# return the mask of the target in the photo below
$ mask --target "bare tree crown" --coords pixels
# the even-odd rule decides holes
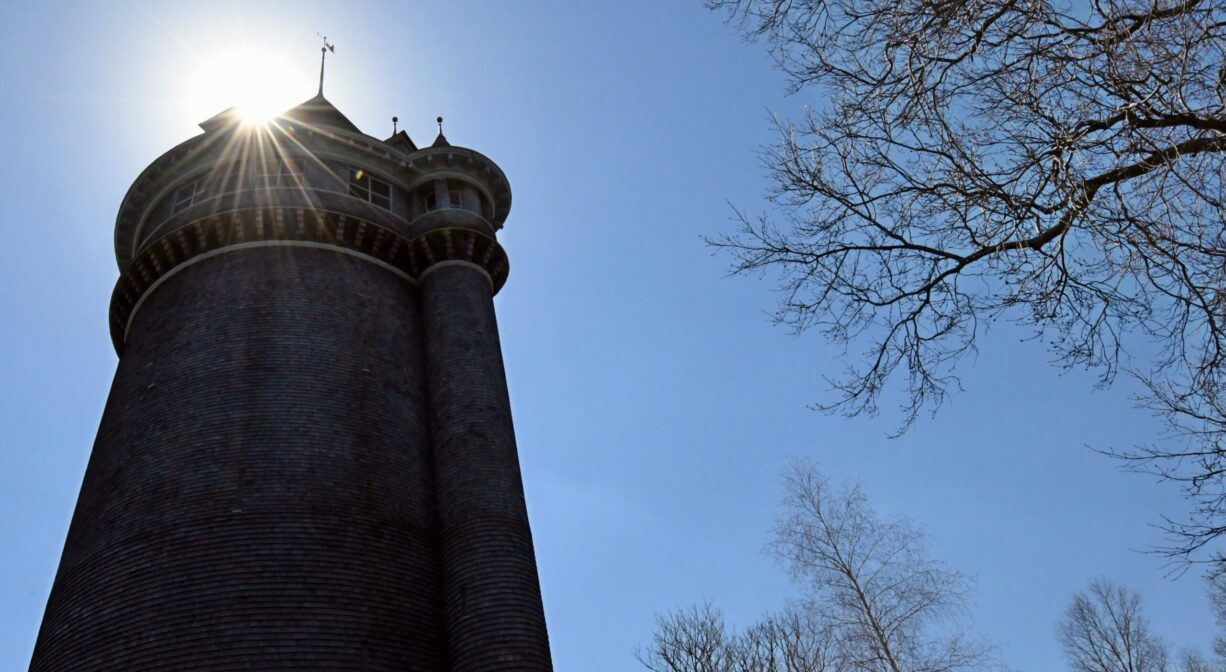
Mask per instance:
[[[1064,365],[1096,368],[1106,383],[1124,366],[1148,385],[1154,407],[1178,432],[1182,447],[1127,455],[1183,482],[1207,516],[1178,532],[1220,534],[1213,511],[1226,509],[1220,494],[1226,413],[1221,380],[1226,364],[1226,218],[1223,160],[1226,151],[1226,4],[1205,0],[1093,0],[1062,4],[1038,0],[709,0],[747,34],[765,39],[796,90],[819,86],[829,104],[795,121],[778,121],[780,140],[763,155],[772,176],[771,197],[781,208],[775,217],[741,218],[740,232],[709,241],[734,253],[737,271],[777,270],[784,286],[777,319],[800,330],[817,328],[832,342],[862,346],[863,359],[832,381],[838,395],[821,408],[855,414],[877,411],[882,389],[895,377],[906,382],[903,430],[923,409],[935,410],[956,380],[955,368],[993,319],[1011,319],[1044,338]],[[1132,365],[1123,355],[1132,337],[1155,341],[1161,348],[1154,360]],[[1212,462],[1204,469],[1164,461],[1172,456]]]
[[[786,564],[794,579],[806,589],[805,607],[829,625],[844,668],[884,672],[950,672],[980,668],[989,662],[988,648],[958,629],[970,592],[965,578],[925,554],[922,535],[906,520],[883,520],[873,511],[859,487],[840,489],[831,487],[812,464],[802,462],[793,466],[784,477],[785,512],[777,525],[771,551]]]
[[[658,617],[652,645],[637,657],[652,672],[969,672],[992,667],[991,648],[960,630],[968,589],[964,577],[925,556],[921,535],[905,521],[883,521],[872,510],[859,488],[832,489],[810,463],[797,463],[785,474],[785,502],[770,551],[786,564],[804,596],[779,614],[770,616],[739,634],[726,630],[721,613],[708,605]]]
[[[658,616],[652,642],[647,649],[638,651],[637,658],[644,667],[652,672],[832,672],[838,670],[831,651],[832,642],[827,628],[798,609],[787,609],[779,614],[770,616],[740,633],[732,632],[725,626],[722,612],[708,604]]]
[[[1127,588],[1104,580],[1093,581],[1088,590],[1076,593],[1057,627],[1057,635],[1067,657],[1073,672],[1166,672],[1168,664],[1167,646],[1160,637],[1152,633],[1142,609],[1140,596]],[[1186,656],[1182,666],[1189,672],[1203,662],[1197,654]]]

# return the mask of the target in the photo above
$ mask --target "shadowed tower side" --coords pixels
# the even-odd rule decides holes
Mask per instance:
[[[508,275],[507,257],[495,239],[511,205],[507,179],[489,158],[440,138],[422,150],[402,131],[383,141],[364,135],[320,94],[264,126],[245,126],[229,111],[201,124],[205,132],[169,151],[142,172],[123,201],[116,226],[116,253],[121,272],[111,303],[111,333],[120,359],[32,659],[32,671],[129,670],[550,670],[551,663],[492,301]]]

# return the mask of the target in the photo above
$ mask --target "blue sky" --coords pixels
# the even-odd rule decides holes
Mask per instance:
[[[909,516],[929,532],[931,553],[976,578],[974,615],[977,631],[1000,644],[1002,661],[1018,669],[1055,669],[1064,666],[1052,629],[1072,592],[1100,575],[1142,591],[1153,627],[1174,645],[1207,647],[1214,628],[1199,577],[1165,578],[1161,559],[1138,551],[1161,542],[1159,514],[1179,516],[1185,507],[1172,487],[1128,473],[1086,447],[1124,447],[1155,438],[1161,426],[1131,406],[1127,384],[1095,392],[1092,374],[1055,371],[1041,345],[1005,327],[990,333],[963,372],[966,391],[899,439],[886,439],[897,417],[843,419],[807,409],[827,393],[819,374],[840,372],[842,352],[770,325],[770,279],[725,276],[728,261],[704,246],[700,237],[729,229],[730,204],[760,212],[765,176],[755,149],[771,141],[769,110],[786,115],[822,102],[814,96],[791,96],[760,45],[745,43],[697,1],[638,2],[186,3],[6,3],[0,7],[3,174],[0,187],[8,221],[0,258],[0,602],[0,669],[25,670],[116,360],[107,334],[106,307],[117,274],[111,244],[115,212],[131,180],[160,153],[198,131],[196,124],[232,104],[226,69],[249,62],[290,106],[315,94],[319,30],[338,46],[330,62],[326,95],[368,134],[387,137],[392,114],[419,143],[433,138],[435,115],[445,116],[447,137],[497,160],[511,181],[515,205],[500,237],[511,258],[512,277],[496,301],[556,668],[597,672],[636,669],[632,650],[649,640],[654,613],[708,599],[724,608],[731,623],[747,624],[795,594],[781,569],[762,552],[778,505],[778,472],[795,456],[814,458],[833,481],[860,480],[880,513]]]

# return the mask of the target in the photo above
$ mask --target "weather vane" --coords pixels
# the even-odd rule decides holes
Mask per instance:
[[[335,54],[335,46],[329,43],[324,35],[317,33],[317,35],[321,37],[323,43],[321,47],[321,64],[319,86],[319,95],[322,96],[323,92],[324,70],[326,55],[329,51]]]

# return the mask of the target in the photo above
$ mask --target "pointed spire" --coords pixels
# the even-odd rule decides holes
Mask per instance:
[[[395,134],[383,141],[393,147],[411,153],[419,149],[405,131],[401,130]]]
[[[392,116],[393,128],[393,134],[388,138],[384,142],[398,149],[410,152],[418,151],[418,149],[409,136],[402,130],[398,130],[397,124],[399,120],[397,116]]]
[[[320,94],[281,114],[283,118],[303,123],[309,126],[341,128],[354,133],[362,133],[357,127],[325,98]]]
[[[328,43],[326,36],[319,33],[317,33],[322,39],[323,44],[321,47],[321,65],[320,72],[318,96],[323,97],[324,68],[325,64],[326,56],[329,51],[335,54],[335,48],[333,44]]]
[[[434,147],[449,147],[450,145],[444,135],[442,126],[443,122],[443,117],[439,115],[436,119],[439,129],[438,136],[431,146]]]

